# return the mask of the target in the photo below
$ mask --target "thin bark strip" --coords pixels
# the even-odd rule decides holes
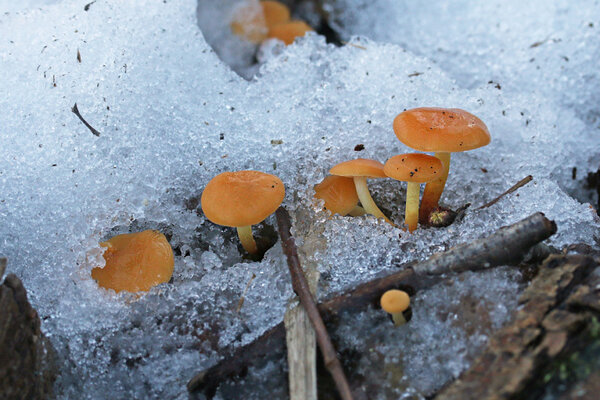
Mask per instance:
[[[285,209],[281,207],[276,211],[276,217],[283,250],[286,255],[291,276],[293,289],[298,296],[302,305],[306,311],[315,331],[319,347],[323,356],[324,364],[334,379],[340,397],[344,400],[351,400],[353,397],[347,380],[335,350],[311,293],[310,288],[300,264],[294,239],[290,234],[291,224],[289,215]]]
[[[329,320],[337,314],[345,310],[356,309],[377,304],[382,293],[391,288],[410,288],[414,291],[423,290],[443,280],[442,274],[467,270],[477,270],[519,263],[531,247],[553,235],[556,231],[556,225],[540,213],[536,213],[510,226],[501,228],[490,236],[434,255],[424,262],[404,265],[401,271],[369,281],[345,292],[334,296],[317,306],[325,321]],[[189,390],[202,390],[209,392],[217,387],[222,380],[238,375],[256,360],[271,351],[273,342],[271,338],[275,336],[282,340],[285,333],[283,323],[279,323],[253,342],[225,353],[223,360],[195,376],[188,385]]]
[[[528,183],[533,179],[532,175],[528,175],[528,176],[524,178],[518,182],[506,191],[498,196],[496,198],[480,207],[477,209],[482,209],[487,208],[493,205],[499,201],[499,200],[505,196],[514,192]]]

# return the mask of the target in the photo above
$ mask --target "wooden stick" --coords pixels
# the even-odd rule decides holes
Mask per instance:
[[[328,321],[344,310],[357,309],[370,305],[376,306],[382,293],[391,288],[403,288],[410,289],[412,295],[416,291],[425,289],[444,280],[441,274],[467,270],[477,270],[518,263],[531,247],[553,235],[556,231],[556,225],[539,212],[514,224],[500,229],[488,237],[468,244],[458,246],[445,252],[435,254],[424,262],[407,264],[400,266],[400,271],[371,280],[345,292],[334,296],[318,306],[324,320]],[[254,362],[272,350],[275,337],[281,343],[285,334],[283,323],[279,323],[253,342],[233,350],[226,350],[224,359],[208,369],[197,374],[188,384],[189,391],[202,390],[206,393],[214,392],[222,380],[238,375]]]
[[[528,183],[533,179],[532,175],[528,175],[528,176],[524,178],[518,182],[506,191],[498,196],[496,198],[489,202],[478,208],[476,209],[482,209],[487,208],[493,205],[498,202],[501,198],[509,194],[514,192]]]
[[[276,212],[277,223],[283,249],[288,261],[288,266],[291,276],[293,289],[298,296],[301,304],[306,311],[315,331],[318,345],[321,350],[322,355],[325,366],[332,376],[335,382],[338,391],[342,400],[352,400],[352,395],[351,390],[335,350],[311,293],[299,260],[294,238],[290,234],[291,223],[288,212],[281,206]]]

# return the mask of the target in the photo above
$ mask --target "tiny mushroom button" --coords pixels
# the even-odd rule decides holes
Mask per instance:
[[[249,253],[254,255],[257,251],[257,247],[252,234],[251,226],[259,223],[275,211],[283,201],[285,194],[283,182],[276,176],[258,171],[238,171],[236,172],[227,172],[217,175],[208,183],[203,192],[201,198],[202,209],[206,217],[215,224],[237,228],[238,235],[243,247]]]
[[[396,155],[387,161],[384,167],[384,171],[388,177],[401,181],[407,181],[407,189],[405,215],[405,222],[408,226],[410,232],[414,231],[417,227],[418,223],[420,184],[431,181],[441,175],[443,167],[441,162],[438,158],[424,154],[418,153]]]
[[[420,217],[421,221],[426,220],[431,210],[437,206],[445,186],[450,164],[450,152],[460,152],[475,149],[489,144],[491,139],[486,125],[476,116],[466,111],[459,109],[425,107],[412,109],[401,113],[394,119],[393,126],[395,134],[402,143],[416,150],[427,152],[435,152],[435,156],[441,160],[444,168],[439,177],[426,185],[421,205]]]
[[[402,325],[406,323],[406,320],[403,314],[403,312],[409,308],[410,304],[410,298],[408,294],[401,290],[393,289],[385,292],[380,299],[380,303],[383,310],[392,315],[393,320],[396,326]]]

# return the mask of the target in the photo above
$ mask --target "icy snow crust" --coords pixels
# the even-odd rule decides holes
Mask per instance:
[[[197,25],[195,1],[96,1],[84,10],[89,1],[62,1],[50,7],[0,13],[0,254],[9,258],[9,270],[21,277],[59,355],[60,375],[55,387],[60,398],[151,398],[187,398],[185,383],[196,372],[217,362],[222,347],[248,343],[281,320],[292,291],[280,244],[271,248],[260,263],[243,259],[234,232],[206,221],[197,202],[204,186],[217,173],[248,168],[276,174],[287,184],[285,204],[294,218],[294,230],[304,260],[321,271],[320,298],[384,273],[397,270],[398,265],[482,236],[540,210],[557,223],[560,231],[548,242],[556,246],[579,242],[593,244],[600,224],[592,208],[571,198],[560,187],[570,187],[571,169],[592,170],[591,158],[600,147],[597,129],[557,91],[534,94],[517,80],[526,80],[527,69],[518,72],[510,92],[476,81],[470,86],[454,82],[437,64],[398,46],[356,37],[349,46],[335,48],[313,33],[266,62],[256,79],[248,82],[231,71],[206,43]],[[383,160],[409,150],[393,135],[392,120],[402,109],[426,105],[465,108],[480,117],[489,127],[493,140],[486,148],[454,155],[443,203],[455,208],[469,202],[474,204],[463,220],[443,229],[417,230],[412,237],[374,218],[331,218],[312,203],[313,188],[335,163],[360,156]],[[376,309],[360,310],[344,319],[333,333],[342,349],[366,353],[357,359],[356,375],[369,376],[369,347],[374,342],[388,373],[376,387],[383,393],[427,394],[466,368],[493,328],[503,325],[516,302],[497,304],[520,290],[519,275],[510,268],[481,274],[465,273],[451,282],[416,295],[411,324],[394,331],[385,315]],[[98,242],[114,234],[151,228],[165,232],[176,254],[174,280],[142,295],[119,294],[99,288],[89,275],[92,268],[103,263]],[[220,397],[243,393],[245,398],[286,397],[285,362],[278,357],[250,371],[247,385],[223,387]],[[388,179],[369,181],[376,201],[395,222],[402,222],[405,185]],[[461,313],[466,301],[480,305],[479,313],[489,314],[489,323],[469,327]],[[487,209],[474,210],[530,173],[534,181]],[[75,101],[84,117],[102,134],[96,138],[70,111]],[[597,74],[591,65],[586,71],[562,70],[561,79],[578,83],[581,73]],[[598,51],[598,39],[588,38],[581,53]],[[570,89],[591,95],[584,86],[576,84]],[[248,285],[243,306],[238,310],[239,299]],[[397,368],[406,377],[399,388]],[[275,225],[271,216],[261,228]],[[355,145],[363,144],[366,150],[355,152]]]

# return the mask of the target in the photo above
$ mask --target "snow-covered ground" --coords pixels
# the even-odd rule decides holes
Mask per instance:
[[[216,226],[203,217],[197,199],[210,178],[223,171],[254,169],[278,175],[286,185],[285,205],[291,212],[304,260],[321,271],[320,298],[408,262],[487,234],[540,210],[558,223],[558,233],[548,241],[556,247],[581,242],[596,246],[600,223],[592,207],[573,198],[584,199],[583,178],[600,166],[600,137],[598,128],[600,4],[587,0],[576,6],[564,1],[542,2],[493,1],[475,5],[461,0],[426,7],[407,2],[326,1],[331,23],[351,45],[335,47],[313,33],[284,49],[275,45],[253,80],[243,79],[215,54],[198,26],[208,1],[162,1],[74,0],[13,2],[0,0],[0,255],[9,257],[9,270],[21,277],[42,319],[42,327],[58,350],[61,372],[55,388],[60,398],[187,398],[185,383],[198,371],[215,363],[223,346],[248,343],[281,320],[292,291],[280,245],[276,244],[259,263],[242,258],[233,229]],[[492,330],[506,321],[522,285],[514,269],[502,269],[485,273],[466,273],[445,286],[437,286],[414,297],[412,323],[394,331],[379,310],[365,309],[343,318],[334,333],[341,350],[357,353],[355,374],[369,377],[379,397],[428,394],[464,369]],[[468,202],[474,204],[463,220],[443,229],[419,229],[412,236],[371,217],[329,217],[312,202],[313,188],[335,163],[358,157],[386,160],[393,155],[412,151],[395,138],[391,122],[401,110],[422,106],[458,107],[470,111],[487,123],[493,142],[485,148],[454,155],[443,203],[456,208]],[[149,228],[165,232],[176,254],[174,280],[143,295],[119,294],[102,289],[90,278],[91,269],[103,263],[99,242],[110,235]],[[250,373],[247,386],[225,387],[219,396],[244,393],[244,398],[285,397],[285,372],[281,358]],[[405,185],[388,179],[369,181],[377,204],[398,224],[403,220]],[[475,210],[530,173],[535,180],[490,208]],[[227,24],[213,16],[214,26],[202,22],[206,37],[217,37]],[[70,110],[74,103],[101,135],[94,136]],[[237,303],[253,274],[243,307],[237,312]],[[373,362],[385,376],[370,376]],[[217,10],[212,15],[227,16],[229,8]]]

